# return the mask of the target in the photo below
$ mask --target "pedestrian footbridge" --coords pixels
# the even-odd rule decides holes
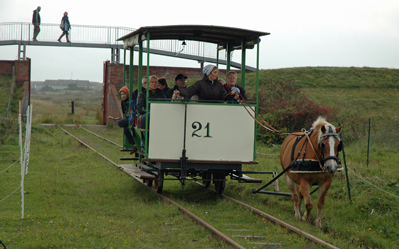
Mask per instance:
[[[26,50],[27,46],[47,46],[70,47],[77,47],[100,48],[110,49],[111,53],[111,62],[116,63],[120,63],[120,50],[123,50],[123,43],[117,39],[134,31],[135,29],[123,27],[97,26],[81,25],[73,25],[69,33],[70,43],[56,41],[62,32],[59,27],[59,24],[46,24],[44,23],[40,25],[40,32],[37,38],[38,41],[32,41],[34,27],[31,23],[21,22],[8,22],[4,23],[0,23],[0,46],[5,45],[18,45],[18,56],[19,60],[26,60]],[[216,63],[218,58],[217,48],[215,44],[193,41],[166,40],[152,41],[150,47],[150,53],[160,55],[192,60],[196,60],[200,63],[208,62],[209,63]],[[236,62],[231,62],[231,66],[236,68],[241,69],[241,64]],[[226,60],[220,59],[225,57],[221,56],[218,60],[220,64],[226,65]],[[256,69],[247,65],[245,68],[249,71],[255,71]],[[145,44],[143,50],[148,51]],[[139,47],[135,46],[135,51],[138,51]]]

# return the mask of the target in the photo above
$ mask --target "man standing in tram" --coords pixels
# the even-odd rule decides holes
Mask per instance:
[[[182,74],[178,74],[175,78],[175,86],[166,93],[166,97],[168,98],[172,98],[173,94],[175,90],[182,90],[180,89],[186,88],[187,76],[186,76]]]
[[[230,102],[237,102],[241,99],[240,96],[241,95],[243,100],[247,100],[245,89],[240,86],[236,84],[237,80],[237,73],[234,71],[229,71],[226,76],[226,80],[227,82],[224,86],[228,95],[224,99]]]

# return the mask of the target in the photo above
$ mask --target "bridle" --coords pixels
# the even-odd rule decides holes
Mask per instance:
[[[322,163],[323,167],[325,162],[326,161],[331,159],[334,160],[339,164],[341,164],[341,162],[339,158],[338,159],[338,154],[342,149],[343,145],[342,141],[339,137],[337,133],[333,131],[331,127],[330,126],[328,132],[325,133],[320,136],[318,144],[318,149],[319,149],[323,159]],[[337,139],[339,142],[337,149],[337,153],[336,156],[329,156],[325,157],[323,151],[324,153],[324,144],[323,142],[324,140],[330,138],[328,137],[333,137]]]

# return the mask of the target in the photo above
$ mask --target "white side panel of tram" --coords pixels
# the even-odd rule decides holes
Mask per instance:
[[[242,105],[211,105],[187,104],[186,133],[186,155],[189,160],[201,160],[246,161],[252,161],[254,152],[254,121]],[[149,157],[155,159],[179,159],[182,155],[184,136],[184,126],[185,104],[167,104],[151,103]]]

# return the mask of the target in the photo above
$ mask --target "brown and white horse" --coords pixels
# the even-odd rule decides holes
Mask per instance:
[[[314,222],[316,227],[321,228],[321,212],[323,207],[326,194],[330,187],[334,173],[339,169],[343,170],[339,165],[338,152],[342,147],[342,143],[338,136],[342,129],[342,125],[336,128],[320,116],[313,124],[309,131],[293,133],[287,136],[282,144],[280,158],[283,169],[285,169],[294,163],[303,162],[316,162],[316,167],[321,169],[312,172],[299,170],[295,171],[291,169],[285,173],[288,186],[291,192],[291,195],[295,210],[295,217],[301,217],[301,204],[304,198],[306,210],[301,219],[310,222],[310,213],[313,207],[310,194],[310,187],[314,185],[319,185],[319,198],[317,204],[317,215]]]

